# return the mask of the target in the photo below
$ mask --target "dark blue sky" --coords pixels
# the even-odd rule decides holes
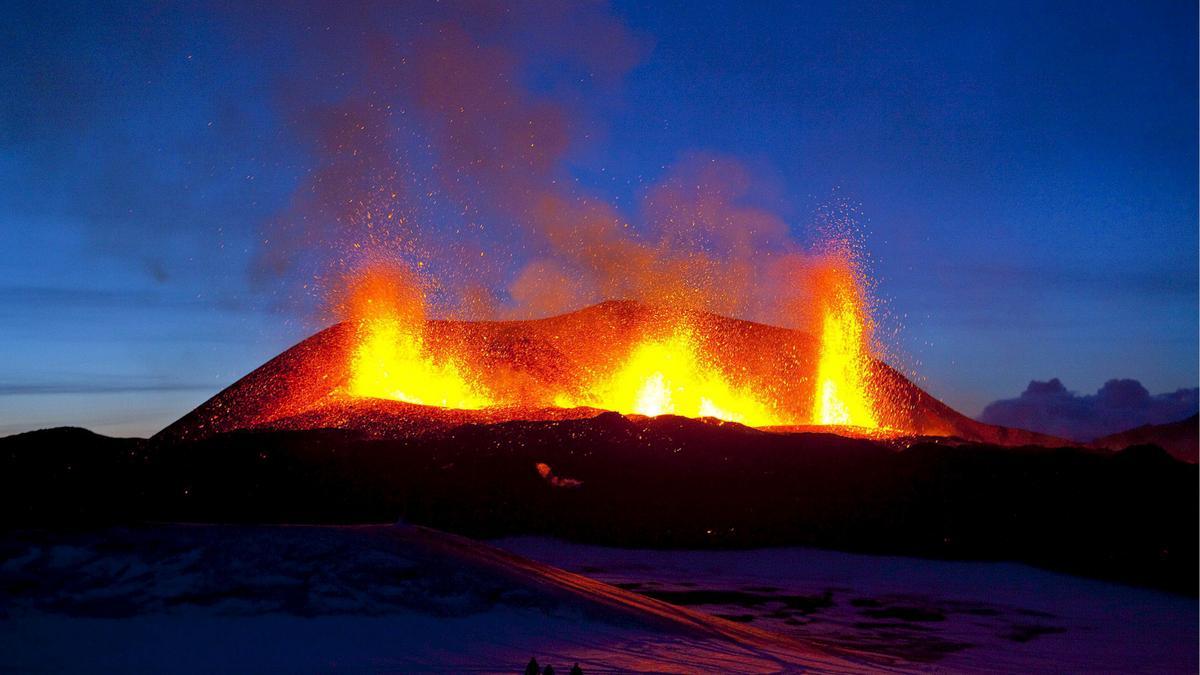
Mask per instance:
[[[451,11],[414,6],[350,11],[319,3],[250,11],[203,5],[29,3],[8,12],[0,33],[0,433],[74,423],[114,433],[151,433],[318,326],[321,279],[346,241],[335,216],[309,203],[313,185],[349,170],[364,193],[387,168],[379,160],[334,152],[338,121],[385,111],[386,144],[406,161],[400,171],[427,240],[499,245],[519,210],[495,196],[540,181],[568,184],[635,221],[645,192],[696,153],[729,159],[752,179],[743,199],[786,223],[798,237],[830,202],[854,204],[895,334],[892,350],[933,393],[972,416],[994,399],[1015,396],[1030,379],[1060,378],[1068,387],[1090,393],[1111,377],[1138,378],[1152,393],[1197,385],[1197,20],[1195,3],[617,3],[555,13],[540,9]],[[447,24],[462,24],[466,43],[486,48],[466,73],[478,75],[510,56],[523,112],[546,113],[537,141],[563,141],[557,153],[533,156],[517,178],[457,172],[453,181],[480,198],[460,200],[442,174],[454,159],[422,134],[457,133],[430,84],[391,73],[426,54],[422,34]],[[524,261],[520,246],[488,279],[501,295]],[[446,77],[497,101],[509,95],[454,71]],[[483,105],[478,130],[489,131],[510,108]],[[440,29],[438,45],[456,47],[457,33]],[[297,217],[308,223],[299,231],[276,226]]]

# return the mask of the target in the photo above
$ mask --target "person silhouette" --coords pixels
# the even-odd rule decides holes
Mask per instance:
[[[570,670],[568,675],[583,675],[583,670],[579,665],[577,661]]]
[[[547,665],[544,669],[542,675],[555,675],[555,671],[552,665]]]
[[[531,659],[524,671],[524,675],[540,675],[541,669],[535,657],[531,657]]]

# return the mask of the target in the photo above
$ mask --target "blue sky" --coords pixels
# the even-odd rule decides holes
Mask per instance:
[[[754,178],[747,199],[786,222],[798,237],[830,200],[854,204],[895,334],[891,350],[931,392],[970,415],[1023,390],[1028,380],[1058,377],[1071,389],[1090,392],[1112,377],[1137,378],[1153,393],[1197,385],[1197,20],[1195,3],[613,3],[547,17],[526,8],[497,30],[488,11],[444,15],[423,5],[355,11],[315,2],[277,10],[119,3],[104,8],[51,2],[15,8],[0,32],[0,262],[0,433],[73,423],[112,433],[150,434],[320,325],[320,286],[338,236],[279,245],[270,224],[296,214],[314,174],[341,161],[311,131],[323,109],[369,112],[388,105],[388,121],[438,110],[386,71],[392,58],[369,50],[392,36],[413,50],[434,20],[462,23],[470,39],[512,55],[531,106],[558,106],[567,143],[551,164],[519,179],[567,182],[636,220],[639,199],[683,158],[698,152],[735,159]],[[430,240],[499,243],[516,216],[493,203],[461,208],[451,189],[429,190],[435,197],[415,205]],[[424,186],[449,162],[421,136],[439,122],[425,119],[388,138],[406,156],[406,184]],[[502,291],[523,261],[520,247],[488,278]],[[264,275],[263,252],[286,251],[287,270]],[[484,192],[489,178],[459,173]],[[303,209],[312,222],[329,214]]]

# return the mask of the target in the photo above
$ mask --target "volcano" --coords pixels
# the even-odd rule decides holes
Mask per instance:
[[[828,431],[881,438],[937,436],[1008,446],[1030,445],[1067,446],[1069,441],[1027,431],[985,424],[971,419],[931,396],[894,368],[875,358],[867,362],[865,379],[872,384],[877,429],[812,424],[819,386],[817,379],[821,342],[810,333],[697,311],[673,312],[632,301],[609,301],[560,316],[525,321],[427,321],[422,334],[432,351],[452,351],[471,372],[484,373],[504,400],[522,402],[475,406],[427,405],[373,396],[352,396],[353,361],[362,335],[351,321],[335,324],[300,342],[242,378],[159,433],[156,440],[195,441],[226,432],[255,429],[291,430],[342,429],[357,431],[376,438],[403,438],[465,425],[515,421],[547,421],[592,418],[607,410],[604,406],[588,405],[583,397],[561,393],[581,391],[612,354],[637,352],[640,336],[662,334],[670,325],[684,323],[704,353],[725,355],[723,369],[768,390],[779,408],[794,414],[751,426],[774,432]]]
[[[61,523],[189,522],[362,524],[401,521],[476,538],[541,535],[606,546],[654,548],[740,548],[806,546],[898,555],[1017,560],[1077,573],[1194,593],[1196,466],[1179,462],[1157,447],[1141,446],[1116,452],[1076,446],[1051,437],[974,422],[940,402],[878,358],[859,374],[873,426],[819,424],[829,399],[854,416],[855,397],[827,387],[823,336],[700,312],[679,313],[633,302],[609,302],[538,321],[420,321],[420,335],[382,331],[402,345],[376,368],[362,358],[373,332],[361,320],[336,324],[304,340],[241,379],[150,439],[106,439],[68,428],[21,435],[0,441],[0,522],[32,528]],[[431,357],[417,364],[403,352],[405,340]],[[702,396],[680,391],[679,380],[699,383]],[[442,396],[441,405],[405,401],[420,396]],[[635,391],[632,413],[622,398],[609,392]],[[408,388],[409,378],[427,378],[424,388]],[[737,423],[721,417],[752,416]]]

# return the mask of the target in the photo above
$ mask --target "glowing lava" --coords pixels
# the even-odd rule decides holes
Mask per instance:
[[[870,320],[853,268],[832,267],[825,276],[821,295],[822,319],[820,349],[816,380],[813,423],[820,425],[854,426],[873,429],[879,426],[867,380],[871,362],[869,352]]]
[[[580,403],[561,395],[555,402],[562,408],[582,404],[628,414],[632,413],[652,416],[671,414],[693,417],[712,417],[754,426],[767,426],[783,424],[770,405],[764,402],[750,392],[731,385],[721,372],[701,360],[693,332],[687,328],[679,328],[666,338],[645,340],[636,345],[622,364],[606,379],[591,387]]]
[[[877,432],[881,426],[871,374],[872,320],[854,257],[836,252],[813,269],[809,299],[820,341],[818,353],[765,377],[754,356],[725,348],[709,354],[710,339],[725,345],[722,335],[713,336],[698,330],[728,330],[680,316],[665,326],[661,322],[622,329],[636,331],[631,347],[626,348],[600,325],[558,354],[559,369],[522,372],[515,362],[480,368],[487,358],[474,356],[465,344],[506,344],[496,340],[449,342],[424,319],[424,298],[415,281],[391,268],[359,274],[350,286],[348,312],[357,335],[347,355],[348,375],[340,394],[353,398],[389,399],[449,409],[476,410],[504,405],[507,414],[537,414],[550,405],[562,408],[588,407],[649,416],[670,414],[696,418],[709,417],[756,427],[813,425],[851,427]],[[809,383],[802,401],[793,400],[796,383]],[[811,409],[807,403],[808,390],[812,392]]]
[[[358,339],[351,356],[348,392],[351,396],[390,399],[418,404],[470,410],[488,407],[492,402],[482,388],[467,379],[463,366],[450,356],[435,360],[424,339],[423,298],[414,285],[406,283],[393,273],[375,271],[364,274],[351,290],[350,309],[358,331]]]

